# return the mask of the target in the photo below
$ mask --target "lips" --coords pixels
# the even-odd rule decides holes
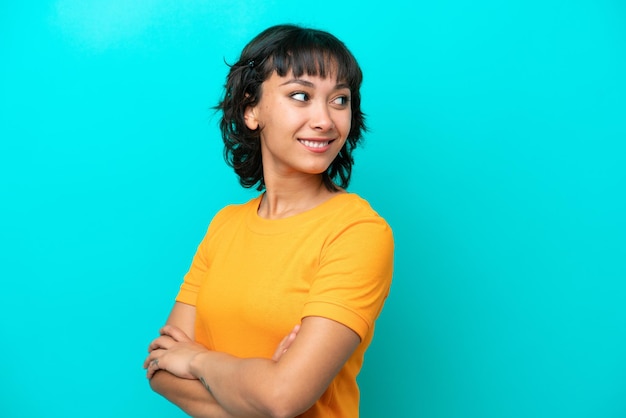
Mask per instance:
[[[308,148],[321,149],[322,149],[328,146],[332,141],[333,140],[319,140],[303,139],[299,139],[300,144],[301,143]]]

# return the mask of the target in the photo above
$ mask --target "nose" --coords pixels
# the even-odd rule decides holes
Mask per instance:
[[[319,103],[312,107],[312,111],[310,121],[310,125],[313,129],[324,132],[328,131],[333,129],[335,125],[328,105],[327,103]]]

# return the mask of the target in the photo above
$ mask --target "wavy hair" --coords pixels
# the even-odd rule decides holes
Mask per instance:
[[[325,187],[331,191],[336,191],[337,187],[346,188],[350,182],[352,167],[354,163],[352,153],[361,140],[363,134],[366,130],[365,117],[360,108],[360,88],[362,81],[362,72],[355,58],[343,43],[328,32],[291,25],[277,25],[264,30],[245,46],[237,62],[231,65],[224,88],[224,94],[216,109],[222,112],[220,128],[224,146],[224,157],[228,165],[234,168],[241,185],[247,188],[256,186],[259,191],[265,189],[260,141],[260,129],[251,130],[247,126],[244,119],[245,110],[250,106],[255,106],[261,98],[262,93],[261,84],[275,72],[280,76],[285,76],[290,70],[296,78],[304,75],[326,77],[332,72],[339,80],[348,84],[351,92],[351,127],[345,143],[338,155],[322,175]]]

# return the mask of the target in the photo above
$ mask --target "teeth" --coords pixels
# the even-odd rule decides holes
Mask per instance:
[[[304,140],[300,140],[305,146],[313,148],[320,148],[324,147],[328,145],[330,141],[314,141]]]

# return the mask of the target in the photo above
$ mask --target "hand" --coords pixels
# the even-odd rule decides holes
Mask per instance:
[[[156,371],[161,370],[166,370],[176,376],[187,379],[195,379],[196,377],[191,374],[189,365],[195,356],[208,351],[205,347],[193,341],[180,329],[171,325],[166,325],[160,331],[161,335],[150,344],[148,349],[149,354],[145,361],[143,366],[147,371],[147,378],[150,380]]]
[[[272,361],[273,360],[277,362],[289,348],[295,339],[300,329],[300,325],[298,323],[287,336],[285,336],[278,346],[275,352],[272,357]]]

